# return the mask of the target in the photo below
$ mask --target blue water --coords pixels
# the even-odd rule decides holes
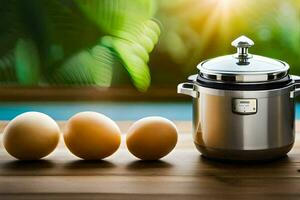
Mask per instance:
[[[49,102],[45,103],[37,102],[25,102],[20,103],[0,103],[0,120],[10,120],[19,114],[29,111],[37,111],[42,112],[47,114],[56,120],[66,120],[73,115],[78,112],[83,111],[94,111],[102,113],[106,115],[114,120],[136,120],[148,116],[160,116],[165,117],[171,120],[192,120],[192,106],[191,102],[160,102],[156,103],[150,102],[126,102],[122,103],[116,102],[101,102],[97,103],[93,102]],[[296,104],[296,119],[300,119],[300,104]]]
[[[296,106],[296,112],[295,110],[296,114],[295,112],[296,119],[300,120],[300,103],[297,103]]]
[[[165,102],[161,103],[141,102],[126,102],[122,103],[118,102],[95,102],[50,102],[44,103],[38,102],[24,102],[20,103],[0,103],[0,120],[10,120],[20,114],[24,112],[31,111],[35,111],[42,112],[50,116],[56,120],[66,120],[76,113],[83,111],[94,111],[99,112],[106,115],[114,120],[136,120],[148,116],[160,116],[165,117],[171,120],[192,120],[192,104],[187,102]]]

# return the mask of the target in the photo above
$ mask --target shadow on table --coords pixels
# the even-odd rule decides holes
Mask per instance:
[[[173,165],[165,161],[160,160],[150,161],[137,160],[132,162],[127,165],[127,169],[132,170],[149,169],[164,169],[173,167]]]
[[[199,157],[199,161],[205,164],[215,166],[215,167],[220,166],[224,166],[228,167],[232,166],[237,167],[235,166],[242,167],[251,167],[274,166],[283,166],[288,165],[292,162],[290,158],[286,155],[280,158],[266,160],[252,161],[247,161],[241,160],[243,161],[233,160],[225,160],[208,158],[201,155]]]
[[[65,164],[64,167],[67,169],[93,169],[106,168],[110,168],[115,167],[115,164],[112,163],[108,161],[102,160],[75,160],[77,161],[72,161]]]
[[[3,163],[2,162],[2,167],[4,170],[17,171],[30,171],[43,170],[51,168],[52,168],[56,165],[52,162],[47,160],[26,161],[18,160],[13,160],[15,161],[11,161]]]

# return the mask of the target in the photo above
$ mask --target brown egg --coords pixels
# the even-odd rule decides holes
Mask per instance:
[[[58,143],[60,134],[60,130],[56,122],[51,118],[47,115],[42,113],[36,112],[27,112],[18,116],[11,121],[9,123],[4,130],[3,141],[4,146],[8,153],[13,156],[19,159],[24,160],[34,160],[39,159],[48,155],[54,150]]]
[[[102,114],[95,112],[80,112],[70,118],[67,123],[64,133],[64,140],[66,145],[71,152],[75,155],[83,159],[89,160],[102,159],[109,156],[115,152],[119,148],[121,140],[121,132],[119,128],[115,122],[109,118]]]
[[[167,155],[175,146],[177,142],[177,129],[174,123],[167,119],[160,117],[147,117],[142,119],[141,119],[134,123],[130,128],[127,134],[126,141],[127,147],[130,152],[135,156],[143,160],[156,160],[161,158]]]

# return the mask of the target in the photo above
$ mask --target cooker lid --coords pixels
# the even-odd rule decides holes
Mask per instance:
[[[254,45],[253,41],[245,36],[241,36],[234,40],[231,44],[238,49],[236,54],[223,56],[207,60],[201,63],[197,66],[200,76],[206,79],[229,82],[256,82],[274,80],[281,79],[288,74],[289,66],[288,64],[282,61],[261,56],[249,54],[247,49]]]

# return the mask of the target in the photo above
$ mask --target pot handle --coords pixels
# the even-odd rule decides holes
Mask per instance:
[[[291,74],[291,78],[294,80],[294,84],[295,88],[293,92],[293,97],[296,97],[300,95],[300,76],[292,75]]]
[[[189,82],[184,82],[186,83],[182,83],[178,85],[177,89],[177,93],[179,93],[191,96],[194,98],[198,98],[199,96],[199,92],[195,90],[195,88],[194,84]]]
[[[188,78],[189,81],[196,81],[198,76],[198,74],[192,74],[194,75],[190,75]]]

